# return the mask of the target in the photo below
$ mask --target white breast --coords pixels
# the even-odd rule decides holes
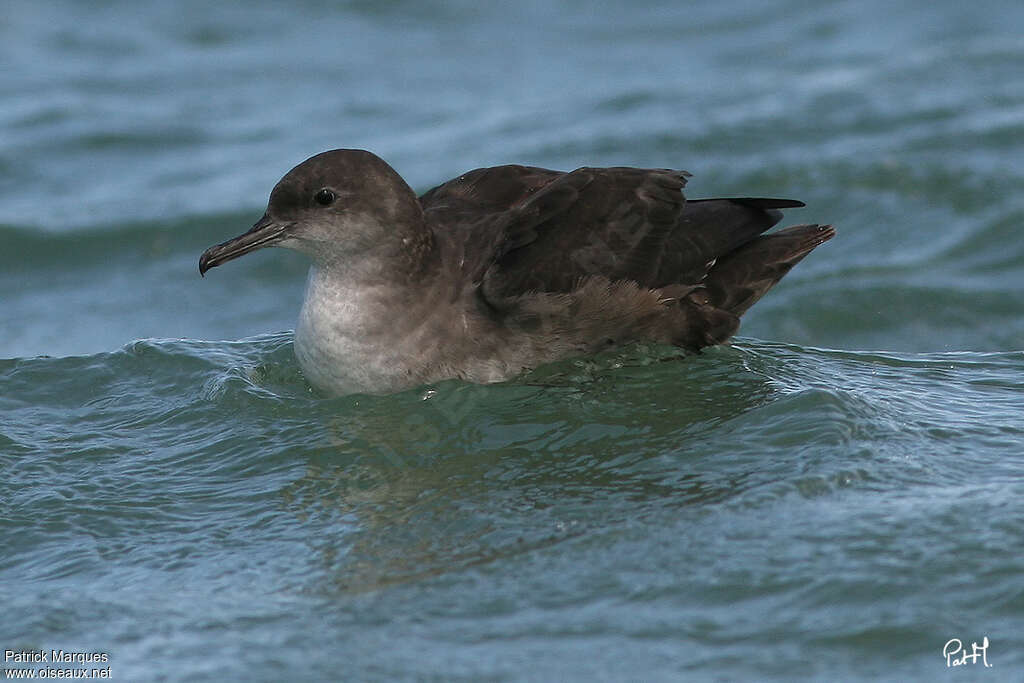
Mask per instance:
[[[520,343],[526,335],[507,336],[489,320],[475,315],[471,305],[452,296],[451,290],[431,289],[422,284],[403,286],[396,283],[369,285],[380,280],[332,270],[329,278],[322,269],[315,266],[310,270],[305,296],[295,334],[295,353],[308,381],[325,392],[337,395],[356,393],[390,393],[453,377],[480,383],[503,381],[522,371],[526,363],[517,351],[530,351],[530,347]],[[526,355],[537,356],[536,349]]]
[[[405,374],[396,355],[400,350],[387,343],[380,333],[390,313],[385,302],[380,301],[380,293],[376,288],[354,287],[327,278],[315,267],[310,269],[305,296],[295,334],[295,354],[308,380],[314,385],[330,394],[365,393],[383,393],[395,390],[396,380]]]

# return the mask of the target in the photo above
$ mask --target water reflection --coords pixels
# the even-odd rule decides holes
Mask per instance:
[[[299,517],[342,525],[349,531],[335,544],[319,548],[325,571],[340,590],[360,591],[465,569],[545,548],[635,520],[654,508],[686,507],[723,501],[747,488],[745,472],[709,473],[700,461],[715,454],[714,436],[720,424],[768,402],[774,393],[767,361],[748,351],[722,348],[695,358],[679,359],[672,351],[643,349],[548,367],[513,383],[483,386],[452,382],[392,396],[337,399],[324,419],[324,447],[310,458],[306,473],[282,492],[286,507]]]

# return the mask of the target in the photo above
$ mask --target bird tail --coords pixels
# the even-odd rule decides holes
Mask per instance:
[[[709,303],[713,306],[739,317],[755,303],[795,265],[815,248],[835,236],[833,226],[812,224],[794,226],[759,236],[718,260],[708,273],[704,285]]]

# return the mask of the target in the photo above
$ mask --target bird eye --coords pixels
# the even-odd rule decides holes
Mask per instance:
[[[331,189],[324,188],[315,193],[314,199],[317,203],[323,206],[327,206],[333,203],[336,199],[336,195]]]

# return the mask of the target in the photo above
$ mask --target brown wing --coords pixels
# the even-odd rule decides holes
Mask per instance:
[[[782,218],[778,209],[803,206],[802,202],[781,199],[741,198],[686,200],[682,191],[689,173],[667,169],[583,168],[567,173],[525,166],[502,166],[473,170],[425,193],[420,199],[428,220],[442,237],[459,246],[466,275],[482,285],[481,293],[491,304],[527,292],[568,292],[588,275],[601,275],[611,280],[632,280],[648,288],[702,284],[714,267],[749,242],[759,244],[731,259],[729,268],[722,269],[714,299],[735,303],[742,297],[738,289],[750,289],[745,308],[768,289],[760,281],[777,281],[754,267],[762,246],[775,250],[762,255],[770,261],[782,263],[781,250],[794,248],[790,241],[778,240],[762,243],[756,238]]]
[[[632,280],[645,287],[662,287],[672,284],[700,284],[715,261],[769,229],[782,217],[777,208],[803,206],[799,201],[746,198],[686,201],[682,191],[689,173],[664,169],[584,168],[554,178],[500,217],[502,242],[484,276],[483,295],[491,302],[528,291],[567,292],[586,276],[601,275],[613,280]]]
[[[516,165],[500,166],[474,169],[431,189],[419,197],[420,204],[435,223],[444,224],[474,216],[482,217],[504,212],[528,199],[539,189],[566,174],[559,171]]]
[[[656,278],[662,251],[676,227],[686,202],[681,192],[688,174],[681,171],[622,168],[582,168],[554,180],[506,215],[503,231],[507,241],[484,277],[484,296],[491,301],[529,291],[568,292],[585,276],[602,275],[612,280],[629,279],[649,287]]]
[[[521,218],[521,206],[545,186],[566,175],[564,172],[518,165],[506,165],[474,169],[431,189],[419,197],[426,221],[433,229],[438,239],[445,242],[449,252],[458,257],[458,267],[471,282],[480,282],[484,272],[500,255],[517,246],[508,228]]]

